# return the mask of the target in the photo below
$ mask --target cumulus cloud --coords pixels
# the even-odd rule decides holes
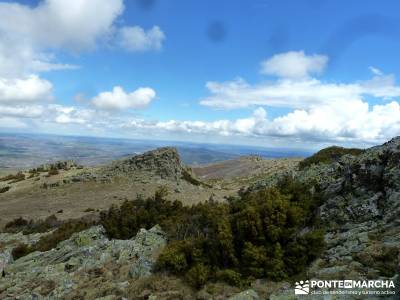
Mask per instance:
[[[315,107],[309,110],[296,110],[286,115],[272,119],[268,118],[267,113],[264,108],[257,108],[250,117],[233,120],[218,120],[210,122],[198,121],[180,121],[174,120],[159,122],[153,122],[142,120],[132,120],[124,124],[125,128],[148,131],[159,131],[216,136],[235,136],[266,139],[273,137],[300,139],[304,142],[314,141],[319,142],[338,142],[361,143],[369,142],[373,143],[382,142],[400,133],[400,104],[394,101],[387,104],[370,106],[365,102],[357,101],[349,105],[344,101],[336,105],[327,105],[320,107]]]
[[[114,21],[123,11],[123,0],[44,0],[35,7],[32,8],[25,5],[14,3],[0,3],[0,31],[9,38],[13,37],[26,41],[35,48],[67,48],[73,50],[81,50],[91,48],[95,46],[97,39],[111,32]]]
[[[5,2],[0,3],[0,76],[6,77],[26,75],[30,73],[65,69],[73,69],[77,66],[57,62],[51,54],[56,50],[74,52],[87,51],[95,48],[101,41],[113,44],[120,44],[122,35],[123,46],[132,50],[138,49],[142,51],[161,48],[161,44],[165,36],[159,27],[155,26],[146,33],[140,26],[119,28],[117,21],[124,11],[124,5],[123,0],[43,0],[33,7],[17,3]]]
[[[123,11],[123,0],[44,0],[34,7],[16,3],[0,3],[0,76],[7,77],[17,77],[35,72],[65,69],[70,69],[75,67],[68,64],[61,64],[54,61],[54,57],[50,54],[55,48],[74,52],[91,49],[96,46],[97,41],[113,33],[115,20]]]
[[[323,72],[328,62],[328,57],[323,55],[307,55],[302,51],[293,51],[275,55],[269,59],[266,60],[261,63],[261,73],[266,74],[273,75],[284,78],[290,78],[295,79],[308,77],[313,74],[319,74]]]
[[[77,53],[83,51],[90,51],[103,43],[122,46],[132,51],[137,50],[144,51],[161,48],[165,36],[159,27],[155,26],[146,32],[139,27],[119,27],[118,20],[124,10],[124,0],[43,0],[31,6],[13,2],[0,2],[0,116],[27,118],[39,118],[40,114],[56,113],[56,120],[51,120],[61,124],[85,124],[86,118],[79,115],[77,110],[64,113],[56,111],[54,107],[43,107],[52,98],[53,85],[47,80],[40,77],[41,72],[78,69],[79,66],[59,62],[56,53]],[[111,99],[107,99],[107,94],[97,99],[98,107],[110,108],[137,108],[145,106],[154,97],[149,89],[139,90],[132,94],[124,95],[123,90],[115,89],[113,95],[116,102]],[[38,104],[44,105],[39,108]]]
[[[142,28],[138,26],[131,27],[123,27],[119,29],[118,38],[118,42],[120,46],[128,51],[132,51],[133,52],[137,51],[160,50],[162,47],[162,43],[165,39],[165,35],[161,29],[157,26],[152,27],[152,28],[146,31]]]
[[[279,76],[276,80],[253,85],[240,78],[226,82],[209,82],[205,85],[212,95],[200,100],[201,104],[210,107],[228,109],[244,108],[254,106],[281,107],[292,109],[290,113],[278,117],[274,119],[260,118],[256,126],[249,126],[255,124],[253,118],[223,123],[222,132],[239,133],[246,132],[250,135],[292,137],[300,137],[304,139],[347,141],[382,141],[400,133],[400,107],[395,98],[400,96],[400,89],[393,74],[387,75],[377,68],[369,67],[374,76],[369,80],[346,83],[332,83],[319,80],[310,76],[313,73],[318,73],[322,72],[329,58],[318,55],[307,56],[302,52],[289,52],[275,56],[263,63],[264,73]],[[371,106],[364,97],[374,97],[382,100],[383,104]]]
[[[258,84],[251,84],[240,78],[231,81],[223,82],[207,82],[206,86],[211,95],[205,98],[200,100],[200,104],[211,107],[227,109],[232,109],[263,105],[273,107],[284,107],[297,109],[299,108],[308,109],[316,105],[320,105],[328,103],[339,103],[343,100],[349,101],[357,101],[362,100],[364,96],[371,96],[380,98],[387,100],[400,96],[400,87],[396,85],[396,77],[392,74],[386,75],[377,69],[371,69],[374,75],[372,79],[364,81],[359,81],[348,83],[333,83],[322,81],[312,77],[304,76],[289,76],[290,70],[286,70],[281,74],[284,78]],[[299,75],[309,75],[311,70],[316,70],[316,68],[303,68],[306,63],[301,67],[302,71],[294,70]],[[287,56],[291,57],[294,52],[275,55],[269,61],[276,61],[276,58],[285,60]],[[305,56],[302,51],[300,56],[307,61],[319,60],[319,55]]]
[[[41,116],[45,110],[46,109],[42,106],[38,105],[22,105],[12,106],[4,105],[0,105],[0,116],[14,117],[23,118],[37,118]]]
[[[52,85],[49,81],[42,79],[35,75],[30,76],[22,79],[10,79],[0,78],[0,103],[13,104],[26,103],[30,103],[43,101],[47,101],[52,99]]]
[[[148,87],[141,87],[130,93],[125,92],[123,87],[115,86],[112,91],[108,92],[103,92],[98,95],[91,100],[92,104],[96,107],[100,109],[111,110],[139,109],[147,107],[150,103],[156,96],[156,92],[152,89]]]
[[[117,85],[110,91],[102,92],[89,101],[93,105],[87,108],[52,104],[41,105],[39,99],[51,99],[51,84],[33,75],[22,80],[0,80],[0,126],[7,120],[16,126],[27,126],[26,122],[40,126],[55,127],[63,130],[67,128],[92,130],[106,135],[111,132],[143,134],[176,133],[179,137],[184,135],[193,137],[197,135],[211,137],[255,138],[260,142],[274,139],[303,141],[305,143],[314,142],[351,143],[379,143],[400,134],[400,104],[396,99],[400,94],[400,89],[393,74],[387,75],[377,69],[371,69],[372,79],[345,83],[323,81],[309,76],[292,78],[280,78],[265,83],[251,84],[240,78],[226,82],[210,82],[206,85],[212,95],[201,100],[201,104],[212,107],[229,109],[254,107],[253,113],[245,118],[208,121],[200,120],[171,120],[163,121],[139,119],[128,114],[116,114],[115,111],[124,112],[131,109],[139,109],[148,106],[156,96],[156,92],[148,87],[141,87],[129,93]],[[269,110],[273,107],[283,107],[291,111],[276,117],[270,117]],[[365,100],[366,96],[381,99],[382,103],[371,105]],[[25,95],[20,95],[25,90],[37,96],[29,98]]]
[[[334,84],[324,83],[316,79],[298,80],[299,81],[287,80],[283,80],[253,85],[249,84],[243,79],[240,78],[235,80],[226,82],[209,82],[205,85],[211,94],[211,96],[201,99],[200,103],[205,106],[228,109],[241,108],[258,105],[263,105],[275,107],[283,107],[298,108],[309,107],[316,104],[340,100],[344,98],[349,99],[354,99],[358,97],[361,92],[361,87],[357,84]]]

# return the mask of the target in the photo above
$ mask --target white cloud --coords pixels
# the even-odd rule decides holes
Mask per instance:
[[[261,63],[261,73],[266,74],[273,75],[284,78],[291,78],[293,79],[306,78],[313,74],[319,74],[323,72],[328,62],[328,57],[323,55],[307,55],[302,51],[293,51],[289,52],[275,55],[269,59]]]
[[[16,117],[21,118],[36,118],[40,117],[44,113],[45,109],[43,106],[37,105],[24,105],[26,106],[20,105],[16,106],[0,105],[0,116]]]
[[[77,51],[94,47],[98,39],[112,32],[114,20],[122,13],[124,8],[122,0],[44,0],[35,7],[32,8],[28,6],[15,3],[0,3],[0,32],[10,38],[14,37],[28,43],[35,48],[65,48]]]
[[[146,87],[141,87],[130,93],[125,92],[122,87],[117,86],[110,92],[103,92],[98,95],[92,99],[92,104],[100,109],[111,110],[139,109],[147,107],[150,103],[155,97],[156,93],[153,89]]]
[[[357,84],[331,84],[323,83],[316,79],[303,79],[296,81],[286,79],[282,80],[254,85],[249,84],[244,80],[239,78],[233,81],[223,82],[208,82],[206,86],[212,95],[201,100],[200,103],[206,106],[228,109],[241,108],[259,105],[263,105],[277,107],[304,108],[315,104],[336,101],[344,98],[349,99],[354,99],[358,98],[361,92],[361,87]]]
[[[0,3],[0,77],[19,77],[36,72],[76,68],[76,66],[54,62],[54,57],[50,53],[54,50],[58,49],[77,52],[94,48],[98,41],[113,33],[115,20],[123,11],[123,0],[43,0],[35,7],[14,3]]]
[[[118,17],[124,12],[124,5],[123,0],[43,0],[34,6],[30,6],[12,2],[0,2],[0,105],[0,115],[37,118],[40,114],[38,107],[32,104],[43,103],[53,99],[52,93],[53,87],[50,82],[40,77],[39,72],[76,69],[80,66],[57,62],[56,53],[73,53],[92,50],[102,43],[115,44],[120,42],[120,32],[124,33],[126,47],[132,50],[138,49],[143,51],[161,48],[161,44],[165,36],[159,27],[155,26],[145,33],[140,27],[124,27],[120,29],[117,23]],[[97,106],[111,109],[136,108],[144,107],[152,100],[154,91],[147,89],[141,89],[129,95],[124,94],[123,90],[116,89],[111,96],[115,96],[114,100],[107,97],[107,93],[98,99]],[[56,110],[57,116],[56,122],[65,124],[70,123],[83,124],[85,119],[68,112],[60,115]],[[54,108],[46,107],[42,113],[54,112]],[[134,33],[143,31],[143,36]]]
[[[42,79],[35,75],[32,75],[28,77],[23,79],[10,79],[0,78],[0,103],[12,104],[13,105],[21,103],[30,103],[43,101],[47,101],[52,99],[52,84],[48,81]]]
[[[281,79],[274,81],[260,84],[252,85],[240,78],[232,81],[224,82],[209,82],[205,85],[212,95],[200,100],[200,104],[210,107],[228,109],[242,108],[262,105],[274,107],[301,108],[309,108],[315,105],[345,101],[355,101],[362,100],[364,96],[371,96],[380,98],[387,100],[400,96],[400,87],[396,85],[395,75],[391,74],[375,76],[370,80],[351,83],[327,83],[314,78],[300,79],[296,80],[290,79]]]
[[[274,56],[265,63],[265,71],[279,76],[278,80],[253,85],[240,78],[229,82],[208,82],[206,86],[212,95],[200,100],[201,105],[226,109],[243,108],[255,106],[282,107],[292,109],[292,112],[274,119],[260,118],[261,122],[255,123],[253,118],[224,123],[223,131],[232,134],[239,132],[246,132],[250,135],[293,137],[318,140],[355,141],[381,141],[400,134],[400,105],[394,99],[400,96],[400,89],[393,74],[385,75],[381,70],[370,67],[371,72],[375,75],[370,80],[347,83],[329,83],[310,77],[311,72],[321,72],[328,59],[317,55],[306,57],[303,52],[290,52]],[[364,97],[374,97],[386,102],[380,105],[369,105]],[[300,63],[292,71],[290,66],[298,59]]]
[[[56,50],[75,52],[92,50],[101,42],[112,44],[121,44],[129,50],[139,50],[143,51],[161,48],[161,44],[165,36],[159,27],[155,26],[146,33],[140,26],[118,28],[117,21],[124,11],[124,5],[123,0],[42,0],[34,7],[16,3],[0,2],[0,77],[20,77],[31,73],[67,69],[75,69],[77,66],[57,62],[52,54]]]
[[[118,41],[120,46],[125,49],[132,52],[137,51],[160,50],[162,47],[162,43],[165,39],[165,35],[161,29],[157,26],[154,26],[150,29],[146,31],[142,28],[138,26],[132,27],[123,27],[119,29],[119,34]]]
[[[234,120],[218,120],[210,122],[198,121],[181,121],[173,120],[161,122],[151,122],[143,120],[132,120],[124,124],[124,127],[136,130],[174,132],[178,133],[197,134],[212,136],[232,136],[268,139],[272,137],[279,137],[285,139],[299,139],[306,143],[310,141],[327,142],[382,142],[400,134],[400,104],[394,101],[384,105],[377,105],[370,107],[367,103],[360,101],[349,103],[343,101],[339,103],[329,104],[319,107],[315,107],[309,110],[296,110],[286,115],[272,119],[268,118],[265,109],[257,108],[251,117]]]
[[[379,69],[372,66],[370,66],[369,69],[373,74],[379,76],[383,75],[383,72]]]

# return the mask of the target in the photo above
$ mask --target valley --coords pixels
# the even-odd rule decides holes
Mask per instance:
[[[0,179],[0,204],[1,224],[5,232],[0,234],[0,266],[4,275],[0,282],[0,296],[8,300],[27,289],[48,299],[99,299],[101,295],[114,299],[146,299],[154,296],[158,299],[200,299],[214,299],[240,299],[244,295],[253,295],[251,299],[295,299],[291,285],[300,276],[324,279],[384,279],[399,283],[400,227],[398,223],[400,204],[400,138],[395,138],[383,145],[363,150],[333,147],[325,149],[306,159],[296,158],[264,159],[258,155],[240,157],[202,165],[188,166],[182,160],[178,149],[171,147],[163,147],[96,166],[83,166],[72,161],[50,163],[23,170]],[[23,271],[28,267],[39,271],[36,282]],[[103,282],[102,288],[96,289],[97,282]],[[87,258],[86,251],[94,251]]]

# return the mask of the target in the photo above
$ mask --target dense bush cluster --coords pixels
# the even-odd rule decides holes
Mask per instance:
[[[299,165],[300,169],[303,169],[312,165],[317,164],[328,164],[339,160],[342,156],[347,154],[355,156],[362,154],[365,150],[354,148],[346,148],[333,146],[321,150],[316,153],[310,157],[309,157],[302,161]]]
[[[315,209],[321,200],[317,193],[287,178],[276,188],[271,188],[253,192],[244,193],[238,198],[233,198],[224,203],[210,201],[187,207],[176,201],[165,201],[164,192],[157,192],[155,196],[147,199],[140,197],[132,201],[127,201],[119,207],[114,206],[101,214],[100,221],[111,238],[132,238],[140,228],[149,228],[158,223],[168,234],[170,241],[159,257],[156,268],[160,271],[165,271],[178,276],[183,276],[193,287],[200,287],[210,280],[223,281],[233,285],[240,285],[253,278],[269,278],[273,280],[280,280],[294,275],[304,270],[307,265],[319,255],[323,248],[323,232],[317,228],[318,221],[314,216]]]

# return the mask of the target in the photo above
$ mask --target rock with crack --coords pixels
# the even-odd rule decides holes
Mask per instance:
[[[149,230],[141,229],[134,239],[128,240],[107,240],[103,226],[94,226],[84,231],[74,234],[68,239],[58,244],[56,248],[45,252],[34,252],[6,265],[4,269],[5,276],[0,281],[0,299],[13,299],[18,296],[22,299],[40,298],[49,299],[56,299],[65,297],[78,286],[81,280],[90,276],[90,280],[94,280],[99,272],[107,272],[107,268],[112,268],[113,273],[128,266],[129,270],[124,276],[126,281],[130,277],[138,278],[150,275],[158,254],[166,244],[166,236],[158,225]],[[116,286],[121,282],[115,282]]]

